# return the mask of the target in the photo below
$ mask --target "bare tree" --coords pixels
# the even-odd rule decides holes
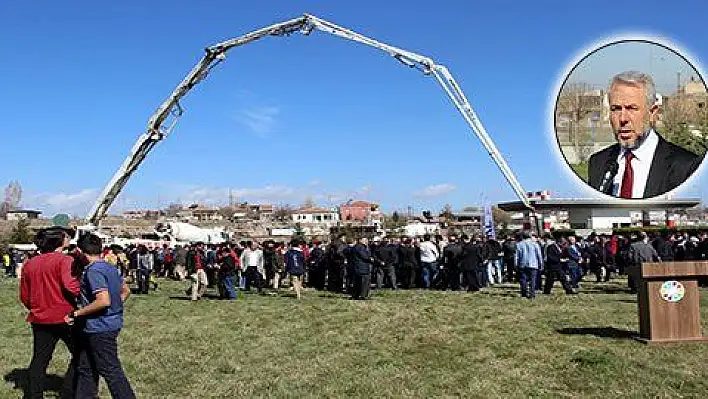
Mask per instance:
[[[224,207],[220,207],[218,211],[221,216],[226,219],[231,219],[234,215],[235,212],[233,207],[231,206],[222,206]]]
[[[182,205],[178,203],[170,203],[165,211],[165,215],[168,217],[176,217],[179,211],[183,209]]]
[[[448,221],[451,221],[453,218],[453,209],[451,205],[449,204],[445,204],[440,213],[439,216],[444,218]]]
[[[505,230],[511,222],[511,214],[503,210],[496,206],[492,206],[492,215],[496,225],[500,226]]]
[[[288,221],[293,213],[294,211],[292,206],[288,204],[285,204],[274,207],[273,216],[274,219],[280,221]]]
[[[580,164],[586,162],[594,149],[591,136],[589,133],[587,124],[589,116],[602,110],[602,95],[587,95],[591,90],[590,86],[586,83],[566,83],[563,87],[557,101],[555,110],[556,126],[556,132],[560,145],[570,145],[573,149]]]
[[[703,156],[708,148],[708,103],[708,96],[693,96],[679,92],[674,95],[669,97],[665,97],[661,109],[659,121],[657,124],[657,129],[667,140],[699,155]]]
[[[3,210],[5,214],[9,211],[14,210],[18,208],[22,198],[22,188],[18,180],[12,180],[5,189],[5,198],[3,204]]]
[[[302,208],[314,208],[318,205],[316,203],[312,197],[309,196],[305,198],[302,204]]]

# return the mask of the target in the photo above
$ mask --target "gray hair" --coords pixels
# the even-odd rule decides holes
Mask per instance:
[[[653,79],[647,74],[636,71],[625,71],[614,76],[611,81],[610,86],[610,90],[614,84],[628,84],[643,87],[645,94],[646,104],[650,107],[657,102],[657,98],[655,85]]]

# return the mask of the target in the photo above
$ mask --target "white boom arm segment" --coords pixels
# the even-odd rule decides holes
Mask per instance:
[[[474,132],[496,164],[518,197],[529,209],[534,210],[520,184],[482,125],[464,94],[446,67],[435,63],[429,58],[395,47],[380,42],[306,13],[304,16],[263,28],[239,37],[222,42],[207,48],[204,56],[153,114],[149,120],[146,132],[140,136],[128,156],[107,185],[88,214],[88,222],[96,227],[131,176],[138,168],[152,148],[172,131],[183,112],[180,101],[191,89],[205,78],[213,67],[225,59],[225,53],[232,48],[252,42],[265,36],[285,36],[299,31],[307,36],[315,29],[350,40],[371,46],[386,52],[407,66],[417,68],[427,75],[433,74]]]

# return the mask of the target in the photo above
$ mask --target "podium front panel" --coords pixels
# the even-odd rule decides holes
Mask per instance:
[[[644,281],[645,286],[640,288],[640,296],[646,295],[648,309],[639,309],[648,319],[648,323],[640,323],[640,334],[653,341],[690,339],[702,337],[699,304],[699,293],[696,279],[685,280],[667,277],[665,279]]]

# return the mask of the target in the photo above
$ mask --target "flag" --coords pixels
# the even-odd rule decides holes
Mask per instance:
[[[483,225],[484,233],[486,237],[490,237],[496,239],[495,225],[494,223],[492,209],[490,204],[486,204],[484,208],[484,218]]]

